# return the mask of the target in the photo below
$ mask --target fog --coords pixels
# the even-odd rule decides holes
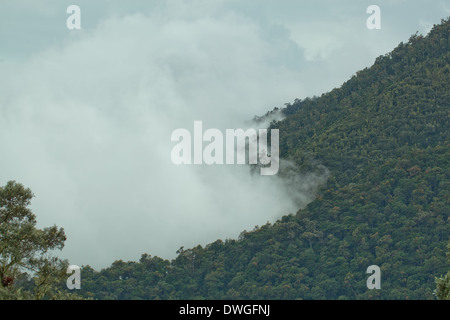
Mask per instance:
[[[296,211],[296,205],[286,192],[281,179],[251,175],[248,166],[230,166],[214,167],[173,165],[170,156],[174,144],[170,140],[171,132],[179,127],[192,130],[193,120],[202,120],[204,124],[214,128],[241,128],[245,121],[296,94],[301,86],[290,71],[269,65],[267,58],[271,52],[269,44],[260,38],[256,25],[235,16],[226,16],[215,19],[199,18],[192,21],[150,18],[140,14],[108,19],[92,32],[61,47],[39,53],[25,63],[5,66],[0,88],[2,108],[0,144],[5,151],[0,161],[3,168],[8,168],[7,176],[30,187],[36,195],[32,205],[40,226],[56,224],[64,228],[68,238],[62,255],[75,264],[102,267],[117,259],[136,260],[143,252],[171,259],[180,246],[204,245],[219,238],[236,238],[241,231]]]
[[[376,57],[378,51],[391,46],[393,37],[361,60],[355,59],[345,72],[340,71],[342,66],[329,69],[335,59],[344,57],[343,51],[329,53],[342,44],[335,34],[331,46],[315,45],[311,39],[301,37],[300,25],[290,30],[279,24],[264,25],[255,14],[246,13],[245,8],[225,9],[223,3],[240,7],[233,1],[212,3],[200,1],[193,6],[170,0],[166,6],[158,6],[144,13],[105,14],[95,23],[54,43],[16,58],[5,50],[0,61],[0,183],[15,180],[32,189],[35,195],[31,206],[41,227],[55,224],[65,229],[68,238],[64,250],[58,255],[77,265],[90,265],[96,268],[106,267],[116,259],[137,260],[142,253],[173,259],[177,248],[204,245],[217,239],[237,238],[240,232],[293,213],[313,200],[318,186],[326,182],[328,173],[325,167],[320,173],[293,173],[286,178],[252,174],[246,165],[173,165],[170,156],[174,144],[170,139],[172,131],[180,127],[192,130],[194,120],[201,120],[206,128],[248,128],[248,120],[286,102],[312,95],[331,87]],[[290,168],[289,161],[282,161],[282,169]],[[362,10],[362,27],[366,15]]]

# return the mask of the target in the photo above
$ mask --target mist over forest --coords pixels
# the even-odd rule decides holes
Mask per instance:
[[[368,4],[355,5],[352,1],[283,2],[205,1],[139,1],[126,5],[116,1],[78,1],[80,29],[74,26],[68,1],[4,1],[0,6],[0,55],[0,245],[0,299],[53,299],[148,300],[219,299],[351,300],[355,299],[428,300],[448,298],[449,191],[449,2],[430,3],[420,0],[408,2],[408,15],[403,2],[379,1],[381,16],[380,28],[369,28]],[[226,129],[263,129],[279,131],[279,168],[274,175],[262,175],[256,165],[176,165],[170,157],[176,142],[170,138],[179,127],[192,133],[194,158],[196,121],[225,135]],[[66,285],[68,265],[80,266],[82,289],[69,290]],[[369,290],[367,267],[375,265],[381,269],[382,290]]]

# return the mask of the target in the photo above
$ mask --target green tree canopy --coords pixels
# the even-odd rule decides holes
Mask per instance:
[[[22,298],[29,299],[44,299],[55,298],[58,293],[56,287],[65,276],[68,262],[52,256],[49,251],[56,249],[63,249],[66,238],[63,228],[55,226],[40,229],[36,228],[36,217],[29,207],[31,200],[34,196],[31,190],[14,181],[8,181],[5,187],[0,187],[0,277],[1,281],[0,292],[0,299],[18,299]],[[27,290],[17,284],[26,284],[33,280],[28,286]]]

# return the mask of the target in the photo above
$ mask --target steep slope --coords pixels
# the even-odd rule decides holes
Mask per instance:
[[[319,162],[330,170],[330,177],[320,196],[307,207],[272,224],[268,223],[250,232],[244,231],[238,240],[218,240],[204,248],[180,249],[173,262],[144,254],[139,262],[116,261],[112,266],[99,272],[87,266],[83,270],[83,294],[101,299],[389,299],[433,299],[434,277],[447,273],[446,248],[449,237],[448,216],[450,210],[449,73],[449,18],[436,26],[426,37],[413,35],[406,44],[401,43],[394,51],[377,59],[372,67],[362,70],[340,87],[317,98],[297,100],[282,110],[287,118],[270,126],[280,130],[280,149],[282,157],[295,161],[301,171],[314,170]],[[381,269],[381,290],[368,290],[366,286],[366,268],[377,264]]]

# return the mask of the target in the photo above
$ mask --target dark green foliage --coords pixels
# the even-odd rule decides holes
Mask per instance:
[[[450,269],[445,276],[439,277],[436,278],[436,288],[435,293],[438,299],[441,300],[450,300]],[[450,262],[450,242],[448,246],[447,257],[449,264]]]
[[[4,187],[0,187],[0,300],[7,299],[78,299],[79,297],[69,293],[65,287],[66,273],[68,262],[50,255],[51,250],[63,248],[66,237],[63,229],[55,226],[42,229],[36,228],[36,217],[29,207],[33,194],[31,190],[14,181],[9,181]]]
[[[282,157],[292,160],[303,171],[313,170],[319,162],[330,170],[330,177],[317,198],[305,208],[272,224],[268,223],[249,232],[244,231],[237,240],[219,240],[206,246],[179,250],[177,258],[172,261],[144,255],[139,262],[117,261],[110,267],[98,272],[88,267],[83,269],[83,292],[86,296],[102,299],[435,299],[435,278],[447,274],[446,247],[449,238],[448,215],[450,210],[449,71],[449,19],[433,28],[428,36],[413,35],[406,44],[401,43],[392,53],[377,58],[373,66],[362,70],[340,87],[317,98],[297,99],[281,111],[287,116],[283,121],[272,122],[271,127],[280,129],[280,150]],[[366,286],[366,268],[373,264],[381,267],[381,290],[368,290]]]

